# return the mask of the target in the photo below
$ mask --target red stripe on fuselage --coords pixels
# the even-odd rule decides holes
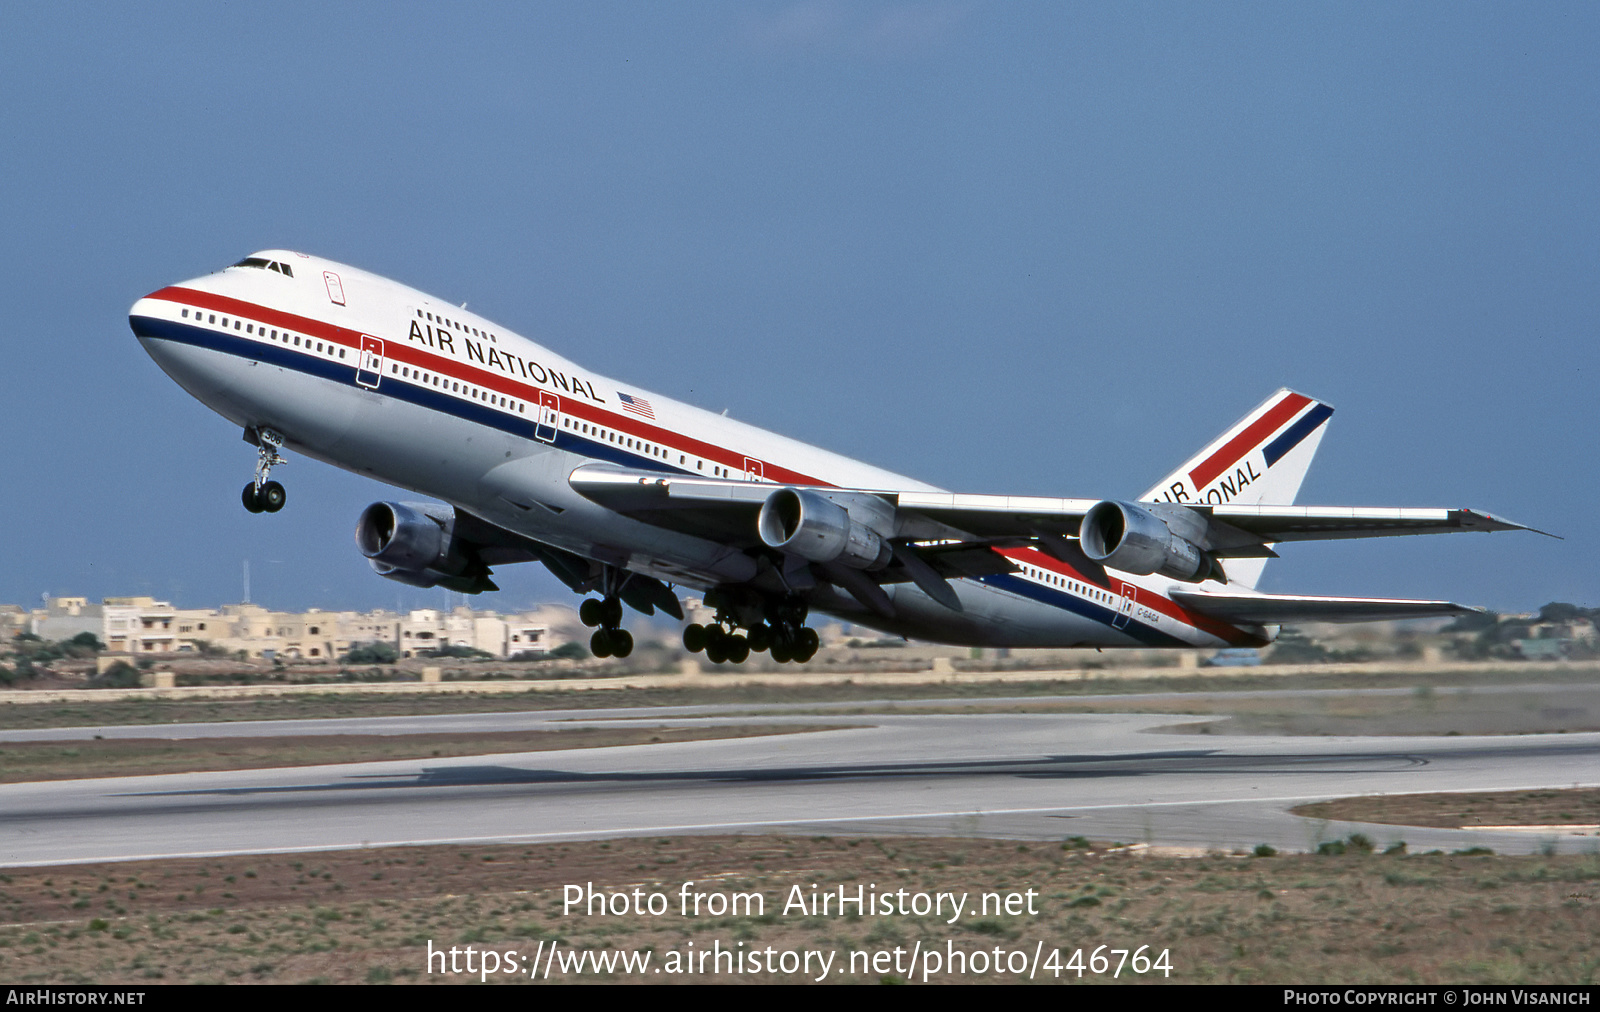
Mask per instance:
[[[1189,476],[1197,494],[1213,480],[1226,471],[1311,402],[1309,398],[1291,392],[1285,398],[1191,471]]]
[[[1148,588],[1138,587],[1135,604],[1155,611],[1237,646],[1262,645],[1260,638],[1249,634],[1225,622],[1193,612]],[[1087,585],[1104,586],[1071,566],[1033,548],[994,549],[1005,557],[1041,569],[1048,570]],[[1115,593],[1114,587],[1104,587]]]
[[[531,410],[537,410],[539,390],[560,396],[562,413],[678,452],[699,457],[726,467],[736,475],[742,475],[746,456],[683,434],[644,422],[633,415],[610,411],[579,399],[557,386],[539,387],[422,349],[403,339],[384,338],[386,360],[418,368],[510,396],[527,403]],[[170,285],[146,297],[193,306],[308,335],[360,351],[360,331],[220,295]],[[832,484],[763,459],[765,479],[775,483],[824,486]],[[411,381],[390,375],[392,380]]]

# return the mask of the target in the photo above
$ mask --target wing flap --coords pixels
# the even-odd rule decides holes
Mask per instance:
[[[619,468],[611,465],[591,464],[574,469],[569,478],[570,485],[583,496],[618,513],[657,526],[719,541],[740,549],[758,545],[756,517],[761,505],[779,485],[719,480]]]
[[[894,492],[893,499],[903,513],[909,512],[981,538],[1012,536],[1033,536],[1040,532],[1076,536],[1083,517],[1099,500],[1088,499],[931,492]]]
[[[1301,622],[1362,622],[1420,618],[1483,612],[1479,609],[1446,601],[1429,601],[1402,599],[1323,597],[1286,595],[1225,595],[1175,589],[1169,595],[1185,608],[1226,622],[1265,625]]]

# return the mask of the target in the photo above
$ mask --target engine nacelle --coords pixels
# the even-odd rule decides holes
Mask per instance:
[[[459,576],[468,562],[455,548],[453,536],[455,517],[453,507],[435,504],[378,502],[367,507],[360,516],[355,534],[359,548],[379,575],[417,587],[433,587]]]
[[[1108,567],[1130,573],[1144,575],[1157,573],[1185,581],[1197,582],[1206,578],[1213,569],[1213,559],[1196,543],[1205,541],[1207,523],[1205,519],[1187,508],[1162,505],[1154,509],[1144,505],[1118,501],[1101,501],[1085,513],[1080,530],[1080,546],[1089,558]]]
[[[824,495],[807,490],[781,489],[770,495],[761,508],[758,519],[759,534],[766,545],[815,562],[837,562],[855,569],[876,570],[887,567],[892,559],[892,550],[888,541],[874,529],[853,517],[850,510]],[[881,523],[892,516],[892,507],[875,497],[872,503],[857,503],[857,512],[870,514]]]

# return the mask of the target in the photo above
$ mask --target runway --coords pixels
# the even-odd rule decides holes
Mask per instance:
[[[639,835],[770,832],[816,835],[918,834],[1050,839],[1078,836],[1150,845],[1236,849],[1262,844],[1298,852],[1361,830],[1381,846],[1404,839],[1412,851],[1487,846],[1501,853],[1592,852],[1600,841],[1587,837],[1319,822],[1288,813],[1295,804],[1350,795],[1600,786],[1600,733],[1483,737],[1278,737],[1151,733],[1196,717],[1153,714],[940,713],[817,716],[829,707],[806,703],[807,717],[781,706],[679,707],[6,731],[0,741],[117,737],[204,737],[493,731],[605,726],[607,721],[724,722],[862,726],[766,737],[309,767],[0,785],[0,867],[175,856],[301,851],[451,842],[537,842]]]

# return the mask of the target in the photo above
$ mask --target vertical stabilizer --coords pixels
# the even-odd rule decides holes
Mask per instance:
[[[1142,496],[1142,501],[1202,505],[1292,505],[1326,429],[1325,423],[1334,410],[1331,406],[1286,388],[1279,390]],[[1228,559],[1226,567],[1230,582],[1254,589],[1267,559]]]

